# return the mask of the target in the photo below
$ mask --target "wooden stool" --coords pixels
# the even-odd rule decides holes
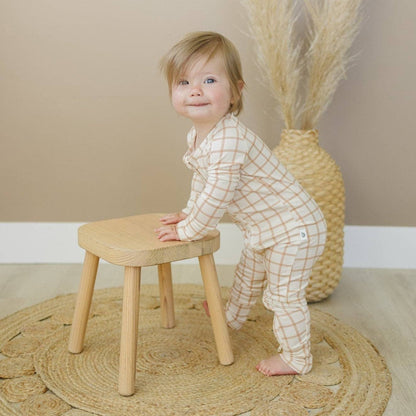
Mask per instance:
[[[233,363],[233,355],[225,317],[215,265],[212,253],[219,249],[219,231],[213,231],[201,240],[190,242],[173,241],[169,242],[160,242],[153,230],[161,226],[160,219],[163,214],[148,214],[96,222],[81,226],[78,231],[79,245],[86,250],[79,292],[77,298],[68,348],[71,353],[80,353],[83,349],[84,340],[99,260],[101,258],[111,263],[125,267],[125,273],[120,350],[119,385],[119,394],[126,396],[134,394],[135,385],[141,266],[158,265],[162,326],[171,329],[175,324],[171,271],[170,262],[189,258],[198,257],[209,309],[220,364],[228,365]]]

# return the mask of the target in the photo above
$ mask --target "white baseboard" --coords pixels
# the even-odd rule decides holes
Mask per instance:
[[[82,223],[0,223],[0,263],[83,263],[83,250],[77,246],[77,229]],[[416,227],[345,226],[345,232],[344,267],[372,268],[416,269]],[[233,223],[222,223],[218,226],[221,233],[221,249],[215,254],[216,264],[236,264],[239,260],[242,244],[242,239],[240,231]],[[190,259],[187,263],[194,263]]]

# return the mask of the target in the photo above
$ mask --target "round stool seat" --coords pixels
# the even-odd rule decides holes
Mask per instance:
[[[220,246],[220,233],[216,230],[210,232],[207,236],[200,240],[189,242],[176,241],[162,242],[158,239],[154,230],[162,225],[159,219],[165,214],[147,214],[94,222],[81,226],[78,231],[78,242],[81,247],[100,258],[117,265],[143,267],[198,257],[202,255],[210,254],[218,250]]]

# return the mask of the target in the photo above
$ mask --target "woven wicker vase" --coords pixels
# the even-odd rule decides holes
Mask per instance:
[[[337,285],[341,276],[343,261],[344,233],[345,203],[345,190],[342,175],[339,168],[329,154],[319,146],[318,130],[283,130],[280,143],[274,150],[277,157],[289,170],[319,205],[325,217],[327,224],[327,239],[324,253],[315,265],[306,292],[307,302],[314,302],[322,300],[331,294]]]

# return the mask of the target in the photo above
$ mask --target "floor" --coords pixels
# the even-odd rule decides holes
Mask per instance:
[[[358,330],[373,343],[385,358],[393,378],[393,393],[383,416],[416,416],[416,327],[415,323],[416,303],[416,270],[349,269],[344,269],[340,284],[329,298],[313,306],[330,313]],[[61,294],[74,293],[78,288],[81,265],[76,264],[66,265],[4,265],[0,266],[0,318],[26,307],[54,297]],[[121,268],[108,264],[101,264],[96,286],[100,288],[118,286],[122,285],[123,277]],[[200,283],[200,276],[198,266],[189,264],[177,264],[172,266],[174,283]],[[218,274],[222,286],[232,285],[233,266],[218,266]],[[157,283],[157,268],[150,267],[143,270],[142,279],[143,283]]]

